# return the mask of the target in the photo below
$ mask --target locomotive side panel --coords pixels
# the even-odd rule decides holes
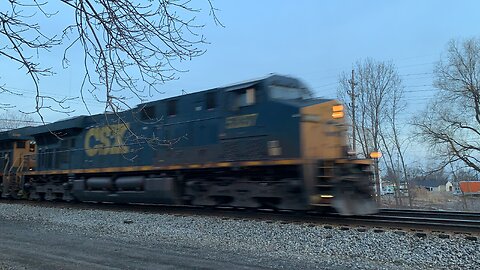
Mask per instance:
[[[224,151],[224,158],[226,161],[233,160],[266,160],[289,159],[297,159],[300,157],[299,134],[299,120],[294,116],[298,115],[298,108],[289,104],[274,102],[268,97],[268,85],[263,84],[260,84],[241,89],[236,89],[227,93],[230,97],[230,102],[226,104],[231,109],[226,111],[225,123],[221,127],[222,131],[220,135]],[[254,91],[255,98],[241,106],[236,105],[243,96],[247,96],[248,91]]]

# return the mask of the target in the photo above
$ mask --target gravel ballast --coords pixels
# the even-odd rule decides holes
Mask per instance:
[[[202,251],[202,258],[213,261],[226,261],[230,258],[243,261],[251,267],[267,268],[300,269],[436,269],[478,269],[480,265],[480,241],[466,239],[464,234],[452,234],[447,237],[438,233],[416,234],[412,232],[384,231],[380,230],[316,226],[297,224],[268,223],[263,221],[245,220],[227,220],[216,217],[194,216],[179,216],[167,214],[107,211],[103,210],[68,209],[16,204],[0,204],[0,219],[4,222],[25,222],[45,234],[59,233],[83,236],[87,239],[98,238],[124,243],[136,243],[153,250],[159,246],[185,251],[186,256]],[[15,269],[22,265],[13,257],[11,262],[0,262],[0,269],[6,268]]]

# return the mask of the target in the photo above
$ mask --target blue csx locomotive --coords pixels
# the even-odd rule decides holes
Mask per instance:
[[[342,214],[367,214],[377,211],[373,200],[369,160],[356,159],[347,154],[346,125],[342,106],[337,100],[312,98],[306,86],[297,79],[278,75],[272,75],[265,78],[146,103],[119,113],[77,117],[41,126],[23,128],[0,133],[0,148],[2,171],[2,197],[15,197],[32,199],[129,203],[154,203],[184,205],[227,206],[247,208],[265,208],[301,210],[333,208]]]

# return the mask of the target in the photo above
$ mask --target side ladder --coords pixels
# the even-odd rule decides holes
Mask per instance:
[[[314,198],[312,205],[319,207],[327,207],[331,206],[331,200],[334,196],[334,182],[333,184],[334,179],[335,173],[334,174],[335,166],[334,161],[320,161],[317,165],[316,177],[315,182],[315,193]]]

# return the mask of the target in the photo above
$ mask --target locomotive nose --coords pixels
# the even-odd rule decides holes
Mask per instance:
[[[330,100],[301,108],[302,155],[303,159],[308,161],[304,168],[307,183],[311,185],[310,204],[314,207],[329,207],[333,208],[342,215],[362,215],[376,213],[378,207],[372,199],[373,190],[369,170],[370,162],[366,160],[355,160],[347,154],[347,132],[344,116],[344,107],[337,100]]]
[[[340,105],[338,101],[334,100],[303,107],[300,111],[301,112],[302,154],[303,158],[308,159],[331,159],[342,158],[345,154],[346,144],[343,105]]]

